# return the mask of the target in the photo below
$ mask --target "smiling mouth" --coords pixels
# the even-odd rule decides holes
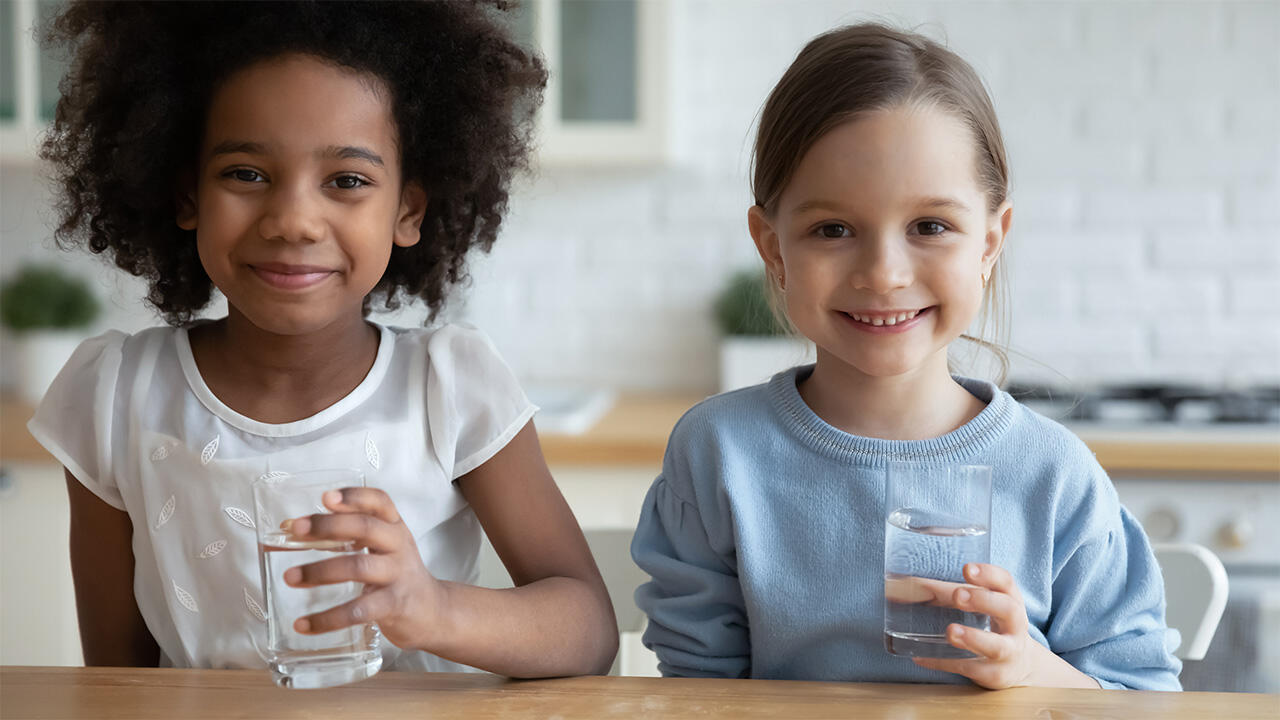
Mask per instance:
[[[892,326],[907,322],[928,311],[931,306],[922,309],[884,313],[867,314],[843,312],[843,314],[855,321],[862,324],[875,327]]]
[[[269,263],[262,265],[253,265],[249,266],[257,276],[267,284],[280,289],[289,290],[305,289],[323,281],[336,272],[325,268],[310,266],[292,266]]]

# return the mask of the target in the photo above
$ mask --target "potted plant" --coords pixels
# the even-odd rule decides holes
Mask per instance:
[[[33,405],[38,403],[56,375],[85,336],[87,330],[99,314],[100,304],[86,282],[55,267],[31,265],[24,268],[0,287],[0,321],[14,340],[11,356],[14,388],[19,399]]]
[[[795,365],[813,361],[814,347],[806,338],[790,332],[775,317],[768,299],[767,278],[762,270],[744,270],[733,274],[717,298],[714,306],[716,319],[723,336],[720,345],[720,392],[756,384],[767,380],[775,373]]]

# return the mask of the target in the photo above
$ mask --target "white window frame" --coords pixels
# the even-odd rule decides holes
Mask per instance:
[[[36,0],[0,0],[9,3],[13,12],[12,40],[15,48],[15,67],[10,70],[15,73],[15,118],[0,121],[0,158],[6,163],[12,162],[27,164],[34,163],[37,157],[38,140],[46,125],[40,118],[39,79],[39,47],[32,35],[36,14]]]
[[[666,158],[665,98],[666,76],[665,50],[668,16],[667,0],[637,0],[636,119],[632,121],[563,121],[561,103],[560,0],[528,0],[533,12],[533,30],[537,45],[544,56],[549,74],[543,105],[538,115],[538,153],[541,163],[550,166],[638,166],[661,164]]]

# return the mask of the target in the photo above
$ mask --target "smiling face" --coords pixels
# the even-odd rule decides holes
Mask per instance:
[[[818,345],[818,362],[834,364],[864,377],[896,377],[918,372],[947,373],[947,346],[967,329],[981,306],[983,279],[997,259],[1012,214],[1007,204],[991,212],[977,179],[972,134],[959,119],[933,106],[907,106],[866,113],[827,132],[807,151],[770,214],[756,206],[748,213],[751,232],[771,274],[782,280],[785,311],[799,331]]]
[[[386,269],[393,245],[409,246],[417,242],[427,199],[419,188],[402,184],[396,132],[387,92],[375,78],[355,73],[309,56],[289,55],[258,63],[231,76],[213,96],[200,151],[194,192],[180,203],[179,226],[195,230],[200,259],[211,280],[227,298],[231,309],[265,331],[296,336],[344,321],[361,321],[364,298],[377,284]]]

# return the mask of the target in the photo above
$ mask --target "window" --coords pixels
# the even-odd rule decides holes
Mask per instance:
[[[540,157],[544,163],[555,165],[657,164],[663,160],[663,126],[664,52],[666,11],[665,0],[526,0],[515,17],[516,33],[532,40],[544,56],[550,75],[539,122]]]

